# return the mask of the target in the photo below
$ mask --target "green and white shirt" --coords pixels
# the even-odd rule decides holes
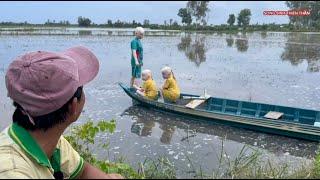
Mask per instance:
[[[23,128],[15,123],[14,123],[9,127],[0,133],[0,178],[25,178],[40,179],[38,178],[54,179],[53,173],[61,171],[66,179],[68,178],[72,179],[77,177],[82,171],[84,166],[84,162],[82,158],[72,147],[66,139],[62,135],[59,140],[56,148],[52,156],[49,161],[46,155],[37,143],[28,132]]]

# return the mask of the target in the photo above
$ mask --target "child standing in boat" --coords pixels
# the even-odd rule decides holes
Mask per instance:
[[[180,96],[180,89],[177,83],[176,79],[172,70],[170,67],[165,67],[161,70],[162,74],[162,75],[165,80],[165,82],[162,88],[162,94],[165,101],[174,102],[178,101],[177,100]]]
[[[157,100],[158,98],[158,92],[156,84],[152,77],[152,73],[151,70],[147,69],[143,71],[142,72],[142,79],[144,82],[142,88],[139,87],[135,85],[133,86],[137,89],[137,93],[151,100]]]

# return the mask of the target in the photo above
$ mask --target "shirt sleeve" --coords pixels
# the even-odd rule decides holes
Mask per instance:
[[[58,146],[60,150],[61,156],[61,170],[64,174],[66,178],[74,179],[75,178],[79,176],[82,171],[84,166],[84,162],[82,157],[76,152],[66,139],[62,136],[61,137],[59,141]]]
[[[138,48],[138,46],[135,40],[132,40],[131,43],[131,49],[133,50],[137,50]]]

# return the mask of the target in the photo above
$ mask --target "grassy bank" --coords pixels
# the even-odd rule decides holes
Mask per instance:
[[[135,168],[126,161],[125,158],[120,158],[116,159],[111,162],[108,160],[98,160],[92,153],[92,146],[98,144],[99,148],[109,148],[110,144],[108,142],[102,143],[96,142],[95,137],[101,133],[113,133],[116,127],[116,123],[113,119],[112,121],[101,121],[96,124],[91,121],[79,126],[73,127],[69,132],[66,138],[85,160],[107,173],[120,173],[125,177],[131,179],[142,179],[146,178],[151,179],[174,179],[178,178],[176,173],[177,169],[170,160],[166,157],[147,158],[145,161],[137,163],[139,168]],[[269,160],[265,161],[260,160],[262,153],[247,146],[243,146],[237,157],[230,159],[225,150],[221,149],[219,160],[218,168],[213,169],[211,173],[203,171],[201,166],[199,167],[193,164],[189,157],[186,157],[191,165],[191,170],[187,170],[191,178],[211,179],[224,178],[266,178],[297,179],[295,178],[311,179],[320,177],[320,155],[317,156],[311,165],[300,165],[292,169],[289,164],[277,164]],[[222,141],[221,147],[224,147]]]

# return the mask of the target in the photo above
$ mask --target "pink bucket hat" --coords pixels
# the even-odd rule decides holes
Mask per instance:
[[[82,46],[78,46],[66,50],[62,52],[49,52],[43,51],[31,52],[19,57],[12,62],[9,67],[6,74],[6,85],[9,97],[20,105],[28,115],[35,117],[51,113],[60,108],[74,95],[78,87],[82,86],[94,79],[99,70],[99,62],[95,55],[88,49]]]

